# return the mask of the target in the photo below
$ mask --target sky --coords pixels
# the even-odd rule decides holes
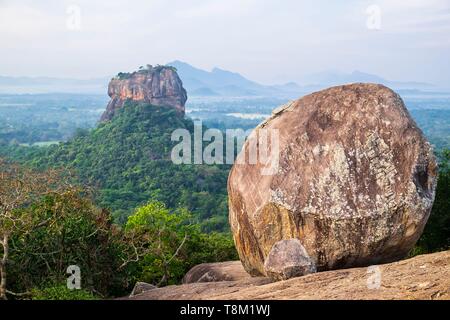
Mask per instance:
[[[238,72],[246,77],[264,84],[272,84],[293,81],[302,83],[307,75],[330,70],[349,72],[356,70],[376,74],[390,80],[426,82],[450,87],[450,0],[255,0],[51,0],[0,0],[0,75],[19,76],[41,76],[87,78],[105,77],[123,71],[132,71],[145,64],[164,64],[177,59],[209,71],[214,67]]]

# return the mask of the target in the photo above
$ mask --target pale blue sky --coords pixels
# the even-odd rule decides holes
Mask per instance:
[[[122,71],[133,70],[146,63],[161,64],[178,59],[205,69],[216,67],[239,72],[251,79],[267,84],[291,81],[302,82],[304,75],[331,69],[347,72],[358,70],[379,75],[392,80],[429,82],[450,87],[450,0],[342,0],[338,1],[320,0],[303,1],[295,0],[133,0],[102,1],[82,0],[44,0],[38,1],[0,0],[0,36],[1,46],[0,75],[52,76],[85,78],[109,75]],[[380,30],[367,28],[369,16],[366,9],[375,4],[380,11]],[[78,7],[80,11],[80,19],[76,19]]]

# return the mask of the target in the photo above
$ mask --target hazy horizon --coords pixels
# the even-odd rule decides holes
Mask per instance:
[[[3,45],[0,76],[41,76],[82,79],[106,77],[124,71],[136,70],[141,64],[165,64],[174,60],[183,61],[201,69],[210,70],[215,67],[239,73],[247,78],[263,84],[276,84],[290,82],[304,83],[306,75],[332,70],[349,73],[357,70],[376,75],[392,81],[410,81],[430,83],[440,87],[450,87],[450,40],[448,36],[450,29],[450,0],[414,0],[406,2],[401,0],[351,1],[332,3],[324,1],[282,1],[230,0],[226,1],[182,0],[166,1],[162,0],[126,2],[122,0],[112,3],[108,1],[64,1],[48,0],[37,3],[27,0],[20,1],[0,0],[0,38]]]
[[[147,63],[135,67],[128,70],[122,70],[111,74],[91,76],[87,77],[76,77],[56,75],[57,76],[41,75],[23,75],[25,74],[18,75],[4,74],[0,74],[0,77],[23,78],[31,78],[29,79],[38,78],[65,79],[72,80],[78,80],[82,81],[87,80],[94,80],[106,78],[113,77],[119,72],[131,72],[139,70],[140,67],[147,65]],[[305,79],[309,76],[313,76],[323,74],[349,75],[360,72],[365,74],[365,70],[347,70],[329,69],[327,70],[319,70],[316,72],[304,75]],[[219,67],[215,66],[209,69],[203,69],[186,61],[182,61],[177,59],[172,61],[167,61],[166,63],[162,63],[159,65],[170,65],[171,63],[178,62],[185,64],[197,69],[208,72],[212,72],[216,69],[239,74],[244,76],[239,70],[229,69],[223,69]],[[420,83],[422,81],[416,81],[413,79],[389,79],[384,77],[380,74],[371,73],[370,75],[378,76],[386,80],[402,82],[402,81],[409,82],[416,82]],[[301,82],[293,80],[287,80],[283,82],[271,83],[273,85],[282,84],[286,84],[292,82],[299,84],[306,85],[310,85],[315,83],[309,82]],[[247,78],[247,79],[255,82],[260,83],[260,82],[251,78]],[[422,82],[428,84],[435,86],[437,84]],[[158,64],[153,64],[154,66]]]

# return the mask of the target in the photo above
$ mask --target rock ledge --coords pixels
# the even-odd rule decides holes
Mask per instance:
[[[272,300],[288,299],[292,300],[313,299],[321,299],[332,300],[336,299],[357,300],[363,299],[400,300],[406,299],[431,300],[450,300],[450,251],[419,256],[406,260],[378,266],[381,272],[380,285],[379,289],[369,289],[368,283],[373,275],[370,271],[374,268],[357,268],[317,273],[280,282],[272,283],[266,278],[255,278],[241,281],[206,283],[199,283],[165,287],[146,292],[129,299],[140,300],[258,300],[266,299]]]

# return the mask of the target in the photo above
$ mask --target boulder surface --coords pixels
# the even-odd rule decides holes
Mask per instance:
[[[315,273],[281,282],[272,283],[268,278],[254,278],[238,281],[229,281],[210,283],[197,283],[159,288],[130,298],[126,297],[121,299],[144,300],[304,300],[435,300],[450,300],[450,251],[424,255],[401,261],[374,267],[366,267]]]
[[[273,116],[256,128],[245,144],[230,173],[228,184],[230,223],[238,253],[245,269],[253,276],[267,276],[264,264],[274,244],[284,239],[298,239],[316,265],[318,271],[370,265],[395,261],[405,257],[421,235],[430,213],[435,195],[437,167],[431,146],[409,114],[400,96],[385,86],[359,83],[330,88],[304,97],[276,110]],[[277,141],[271,139],[268,144],[269,150],[278,149],[277,153],[269,152],[269,162],[278,164],[270,174],[261,170],[267,166],[263,161],[253,163],[247,160],[256,140],[264,131],[268,134],[277,132]]]
[[[137,282],[134,287],[130,295],[130,297],[132,297],[136,295],[138,295],[151,290],[157,289],[157,287],[153,285],[143,282]]]
[[[298,239],[291,239],[289,240],[283,240],[276,243],[272,248],[264,264],[265,272],[269,278],[275,281],[279,281],[301,276],[316,272],[316,267],[314,262],[308,255],[304,247],[303,247]]]
[[[235,281],[244,280],[250,278],[249,274],[245,270],[242,265],[241,261],[229,261],[231,262],[211,263],[206,263],[198,265],[189,270],[184,277],[182,282],[185,284],[190,283],[212,282],[227,281]]]

